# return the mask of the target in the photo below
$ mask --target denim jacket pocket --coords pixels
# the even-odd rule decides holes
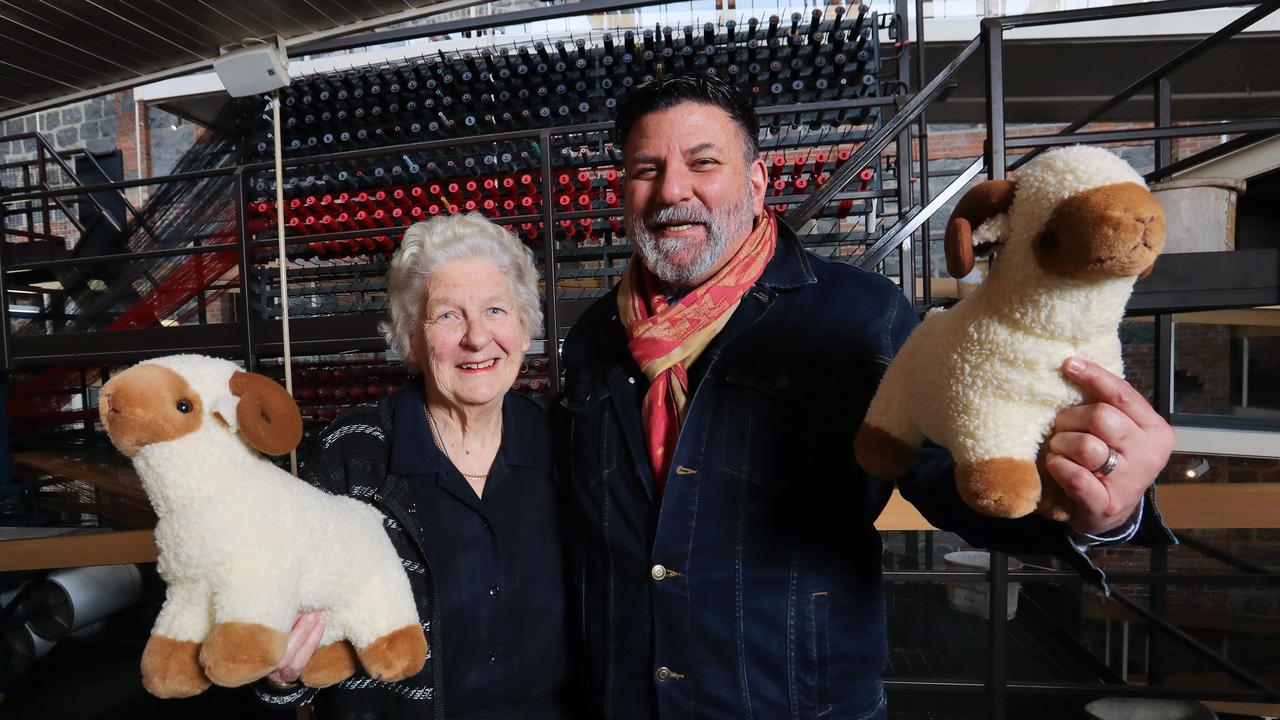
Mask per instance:
[[[727,467],[762,487],[782,489],[815,477],[828,474],[844,462],[833,457],[839,447],[852,447],[850,405],[857,412],[855,394],[844,381],[850,364],[847,359],[817,355],[769,355],[740,358],[726,369],[724,398],[720,410],[729,451]]]
[[[805,673],[801,683],[809,688],[813,711],[812,716],[819,719],[825,716],[833,709],[830,700],[830,643],[828,619],[829,615],[828,592],[814,592],[809,594],[805,615],[806,625],[804,632],[806,651]]]

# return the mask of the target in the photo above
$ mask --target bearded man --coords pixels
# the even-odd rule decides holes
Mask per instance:
[[[887,364],[917,322],[912,306],[889,280],[804,251],[792,230],[763,206],[768,173],[758,151],[755,111],[736,88],[714,78],[672,77],[638,86],[619,107],[616,132],[625,152],[625,225],[637,253],[621,283],[580,317],[563,344],[567,383],[560,425],[573,506],[572,617],[585,700],[594,718],[885,718],[886,708],[881,678],[887,655],[880,538],[873,524],[891,495],[892,484],[866,475],[853,460],[853,437]],[[899,489],[934,526],[959,533],[972,544],[999,549],[1062,554],[1101,580],[1083,551],[1091,543],[1131,537],[1159,541],[1170,537],[1154,511],[1143,512],[1143,496],[1172,451],[1173,432],[1130,386],[1095,365],[1068,362],[1063,370],[1099,401],[1062,412],[1047,466],[1078,508],[1070,528],[1038,517],[1002,521],[973,513],[956,494],[950,458],[936,448],[924,451]]]

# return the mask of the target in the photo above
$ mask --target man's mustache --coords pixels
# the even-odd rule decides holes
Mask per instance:
[[[657,229],[659,225],[676,224],[697,224],[710,225],[714,219],[712,215],[706,208],[690,205],[680,205],[664,208],[644,218],[644,225],[651,231]]]

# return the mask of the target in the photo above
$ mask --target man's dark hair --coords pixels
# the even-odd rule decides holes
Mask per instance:
[[[741,131],[745,157],[749,162],[759,157],[758,135],[759,125],[753,104],[747,95],[734,85],[719,78],[700,75],[671,75],[636,85],[618,105],[615,131],[618,144],[624,148],[632,127],[642,117],[650,113],[669,109],[687,101],[714,106],[725,111]]]

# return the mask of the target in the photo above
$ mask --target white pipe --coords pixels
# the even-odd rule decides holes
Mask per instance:
[[[283,364],[286,391],[292,396],[293,390],[291,368],[290,320],[287,287],[287,262],[285,236],[282,151],[279,89],[273,92],[272,104],[273,114],[273,130],[275,169],[276,207],[280,301],[282,330]],[[290,466],[292,474],[297,475],[297,456],[296,448],[290,451]]]
[[[36,634],[49,641],[56,641],[68,634],[133,605],[140,599],[142,587],[140,572],[134,564],[122,564],[65,569],[53,572],[31,590],[28,624]]]
[[[142,113],[141,115],[142,104],[135,99],[135,146],[137,179],[140,180],[144,178],[143,171],[142,132]],[[140,207],[144,201],[144,194],[145,190],[143,186],[136,187],[136,196],[135,203]]]

